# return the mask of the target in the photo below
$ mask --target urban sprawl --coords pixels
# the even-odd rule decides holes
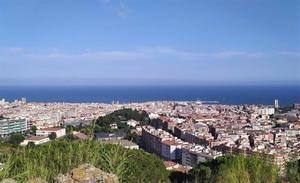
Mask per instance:
[[[300,154],[300,104],[294,104],[293,106],[284,108],[279,106],[278,100],[275,100],[274,105],[270,106],[262,105],[236,105],[206,104],[199,101],[178,102],[170,101],[157,101],[153,102],[120,104],[118,101],[111,104],[99,103],[39,103],[33,102],[27,103],[25,98],[12,102],[6,102],[3,98],[0,102],[0,138],[6,138],[15,133],[25,133],[34,126],[37,128],[36,135],[28,135],[21,145],[27,145],[30,141],[37,145],[49,142],[49,134],[56,133],[56,137],[59,138],[66,135],[65,126],[70,125],[74,126],[91,124],[94,120],[101,116],[105,116],[117,110],[124,109],[131,109],[139,111],[146,111],[149,116],[149,121],[146,125],[137,120],[128,120],[123,122],[130,126],[132,131],[136,133],[140,139],[138,145],[132,142],[124,139],[121,133],[101,133],[95,134],[95,138],[106,143],[119,143],[128,148],[139,148],[151,153],[155,154],[164,160],[166,168],[186,172],[199,163],[209,159],[213,159],[226,154],[241,154],[247,156],[258,154],[265,155],[273,158],[275,163],[283,170],[285,162]],[[73,131],[74,135],[81,139],[87,139],[89,135],[82,132]],[[118,128],[117,124],[111,124],[111,128]]]

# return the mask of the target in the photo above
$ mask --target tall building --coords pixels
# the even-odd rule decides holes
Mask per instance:
[[[275,99],[274,104],[275,109],[276,108],[279,108],[279,104],[278,99]]]
[[[27,103],[27,99],[24,97],[21,98],[22,103]]]
[[[17,120],[4,119],[0,120],[0,136],[3,137],[8,136],[13,133],[21,132],[22,133],[27,131],[28,129],[28,122],[27,118],[20,118]]]

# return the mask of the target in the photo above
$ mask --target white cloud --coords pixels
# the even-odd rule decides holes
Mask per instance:
[[[182,51],[178,50],[168,47],[154,47],[152,48],[142,48],[130,51],[124,51],[120,50],[112,51],[92,51],[86,50],[80,53],[70,53],[59,50],[55,50],[51,49],[46,53],[33,53],[25,52],[22,48],[6,49],[0,49],[1,59],[3,61],[19,60],[28,61],[50,61],[48,62],[57,61],[72,62],[76,61],[81,62],[87,62],[92,61],[96,62],[107,61],[169,61],[175,60],[182,61],[207,61],[230,60],[234,59],[244,61],[259,60],[263,60],[267,58],[266,60],[271,60],[280,56],[280,58],[289,58],[292,56],[296,58],[300,58],[299,52],[268,52],[264,53],[260,52],[234,51],[208,52],[196,52]],[[11,54],[13,50],[15,54]]]
[[[130,11],[125,5],[123,2],[120,2],[118,6],[116,11],[118,16],[123,18],[127,17],[130,13]]]
[[[300,52],[292,51],[283,51],[278,53],[283,56],[288,56],[295,57],[299,59],[300,59]]]
[[[143,59],[144,57],[143,53],[137,52],[116,51],[109,51],[103,52],[97,51],[99,52],[87,52],[75,54],[67,53],[57,53],[37,54],[27,54],[23,56],[33,60],[59,61],[63,60],[64,61],[110,61],[135,60]]]
[[[20,53],[24,51],[25,50],[21,47],[9,47],[7,48],[0,48],[0,51],[1,53],[10,54]]]
[[[223,51],[225,52],[220,52],[212,53],[212,55],[213,57],[225,59],[226,58],[261,58],[265,56],[265,53],[258,52],[254,52],[238,51]]]
[[[113,12],[118,16],[122,18],[126,18],[131,12],[131,11],[127,6],[122,0],[99,0],[101,4],[105,5],[108,8],[112,9]]]

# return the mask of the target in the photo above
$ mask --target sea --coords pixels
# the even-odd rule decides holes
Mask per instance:
[[[234,86],[230,85],[222,86],[202,86],[187,86],[182,85],[178,86],[0,86],[0,99],[3,98],[7,101],[12,101],[25,97],[28,102],[57,102],[90,103],[112,103],[113,101],[121,103],[156,101],[216,101],[222,104],[257,104],[270,105],[274,104],[274,100],[278,99],[280,105],[291,105],[295,103],[300,103],[300,85],[258,85]]]

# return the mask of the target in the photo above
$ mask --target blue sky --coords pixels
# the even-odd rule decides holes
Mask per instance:
[[[97,85],[106,84],[223,84],[246,83],[300,83],[300,2],[296,0],[155,0],[148,1],[144,0],[0,0],[0,84],[4,85],[45,84],[93,84]]]

